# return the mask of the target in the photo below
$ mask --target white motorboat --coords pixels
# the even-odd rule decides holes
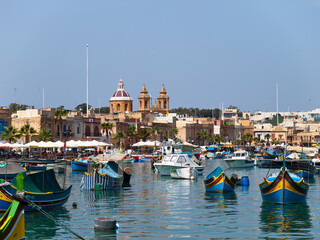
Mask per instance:
[[[161,176],[170,176],[170,173],[172,169],[178,169],[187,167],[188,168],[195,168],[198,172],[199,176],[200,175],[202,174],[204,170],[204,166],[201,166],[200,162],[199,161],[194,155],[188,154],[169,154],[163,156],[162,162],[158,162],[154,163],[154,166]]]
[[[254,165],[255,161],[254,159],[250,157],[248,152],[243,150],[239,150],[235,152],[234,153],[230,158],[223,159],[229,167],[232,168],[236,168],[253,167]]]
[[[198,170],[197,170],[193,167],[185,167],[183,168],[171,169],[170,173],[171,177],[171,178],[176,179],[188,179],[193,180],[197,179],[198,175]]]

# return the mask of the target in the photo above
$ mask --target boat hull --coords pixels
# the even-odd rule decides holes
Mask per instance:
[[[172,170],[177,170],[175,169],[185,168],[185,166],[166,165],[159,164],[155,163],[154,166],[157,170],[161,176],[170,176],[171,169]],[[204,170],[204,167],[200,166],[199,167],[195,167],[195,168],[198,172],[198,175],[202,175]]]
[[[103,185],[102,186],[102,190],[108,190],[112,189],[119,188],[122,186],[123,182],[123,176],[116,177],[112,177],[106,174],[104,174],[102,175],[95,171],[93,171],[93,172],[89,174],[87,173],[86,172],[81,181],[80,188],[82,190],[94,190],[96,185],[99,184]]]
[[[183,167],[185,168],[175,169],[171,169],[171,170],[170,174],[171,178],[176,179],[188,179],[192,180],[197,179],[198,175],[198,171],[194,168],[193,168]]]
[[[62,191],[58,192],[35,193],[33,192],[25,192],[25,197],[27,198],[43,209],[49,209],[57,207],[64,205],[67,201],[71,193],[71,190],[72,186]],[[4,186],[0,186],[0,211],[5,211],[9,207],[13,200],[14,200],[12,196],[17,193],[16,192],[16,188],[10,184]],[[24,208],[25,211],[30,211],[34,210],[32,206],[28,205],[25,205]]]
[[[74,160],[71,163],[72,171],[87,171],[88,167],[88,166],[87,162],[80,161]]]
[[[274,180],[270,181],[267,179],[259,185],[263,201],[267,202],[271,202],[279,204],[289,204],[294,203],[305,202],[307,197],[307,192],[310,185],[306,183],[301,179],[293,180],[290,176],[288,172],[285,168],[282,168],[278,176]]]
[[[0,230],[0,239],[4,239],[11,240],[11,239],[20,240],[25,239],[25,221],[23,204],[18,201],[14,200],[10,205],[3,216],[1,217],[0,222],[1,229]]]
[[[221,170],[217,168],[211,173],[210,173],[204,181],[206,191],[208,192],[223,193],[229,192],[233,192],[234,190],[235,185],[224,172],[220,171],[216,171],[217,170]]]
[[[302,178],[314,178],[314,173],[310,171],[302,170],[301,170],[294,171],[295,174]]]
[[[255,161],[253,160],[236,159],[235,159],[224,159],[225,163],[229,166],[227,167],[234,168],[244,168],[253,167],[255,163]]]

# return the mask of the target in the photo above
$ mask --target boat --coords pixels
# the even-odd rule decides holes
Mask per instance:
[[[132,163],[136,160],[133,158],[129,158],[121,160],[124,162],[122,163]]]
[[[66,203],[71,193],[72,185],[64,189],[60,187],[59,183],[58,183],[53,169],[52,169],[41,172],[37,172],[31,174],[23,173],[24,179],[24,185],[25,197],[33,201],[37,205],[43,209],[49,209],[61,206]],[[17,175],[10,183],[6,181],[2,180],[3,184],[0,184],[0,211],[5,211],[10,205],[14,201],[13,195],[15,195],[17,191]],[[32,206],[26,204],[23,208],[27,211],[33,210]]]
[[[139,162],[151,162],[151,161],[153,158],[140,157],[139,160]]]
[[[73,159],[71,162],[72,171],[87,171],[88,169],[88,160],[92,159],[89,157],[90,158],[85,157],[81,157],[83,158]],[[95,162],[92,163],[95,165]]]
[[[161,161],[160,162],[156,162],[153,164],[156,169],[157,172],[162,176],[170,176],[170,173],[172,169],[177,169],[187,167],[193,167],[197,170],[199,175],[203,175],[202,174],[204,170],[204,166],[201,165],[201,163],[194,155],[190,154],[167,154],[169,155],[164,155]]]
[[[24,206],[25,202],[21,197],[17,195],[13,195],[13,200],[12,202],[6,210],[6,211],[0,219],[0,239],[15,240],[20,240],[25,239],[25,227]],[[23,187],[23,172],[20,172],[18,179],[19,177],[18,190],[19,194],[22,193]]]
[[[305,202],[307,197],[307,193],[310,185],[297,175],[289,172],[285,166],[283,166],[278,174],[272,174],[269,178],[265,178],[263,182],[259,184],[260,190],[262,195],[263,201],[267,202],[271,202],[279,204],[288,204],[292,203]]]
[[[210,173],[204,180],[205,187],[206,191],[211,192],[222,193],[229,192],[233,192],[234,190],[236,181],[232,181],[232,179],[227,176],[220,166],[218,166],[215,170]]]
[[[304,159],[305,160],[299,159],[288,159],[288,158],[284,160],[285,162],[286,168],[290,170],[303,170],[315,172],[316,168],[312,162],[312,160]],[[263,168],[278,168],[280,169],[283,165],[283,159],[259,159],[258,162],[258,167]]]
[[[238,168],[253,167],[255,163],[255,160],[249,156],[249,152],[248,152],[244,150],[239,150],[235,152],[234,153],[230,158],[225,158],[224,160],[228,167],[233,168]]]
[[[124,185],[122,184],[128,185],[130,181],[131,173],[131,168],[127,167],[122,171],[118,164],[114,161],[109,161],[103,164],[105,165],[99,170],[94,168],[92,172],[90,173],[85,172],[85,174],[82,178],[80,186],[80,190],[97,190],[97,188],[101,188],[98,190],[107,190],[119,188]]]
[[[225,154],[227,153],[223,152],[216,152],[212,157],[212,159],[224,159],[225,158]]]
[[[15,176],[21,172],[25,172],[26,170],[26,169],[22,167],[19,163],[11,161],[7,161],[5,162],[1,162],[0,165],[0,178],[2,178],[6,180],[12,180]]]
[[[171,169],[170,174],[171,178],[176,179],[187,179],[194,180],[198,178],[198,171],[193,167],[183,167],[185,168]]]
[[[305,170],[296,170],[292,172],[297,175],[301,178],[314,178],[314,172]]]

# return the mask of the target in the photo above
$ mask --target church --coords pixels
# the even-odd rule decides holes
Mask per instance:
[[[138,98],[138,103],[139,105],[138,112],[145,113],[157,113],[165,115],[169,112],[169,98],[166,90],[163,83],[158,97],[154,101],[152,106],[152,100],[151,95],[149,95],[144,83],[142,89]],[[133,111],[133,101],[130,95],[124,88],[124,82],[120,79],[117,90],[115,91],[110,99],[110,113],[129,113]]]

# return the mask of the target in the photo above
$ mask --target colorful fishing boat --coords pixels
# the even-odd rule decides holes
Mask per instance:
[[[25,226],[24,209],[24,205],[25,203],[23,199],[16,195],[14,195],[13,200],[4,214],[0,219],[0,239],[13,240],[20,240],[25,239]],[[23,190],[23,172],[20,172],[18,179],[19,177],[18,190],[19,192]]]
[[[293,173],[297,175],[301,178],[314,178],[314,172],[310,170],[311,171],[303,170],[297,170],[293,172]]]
[[[80,188],[82,190],[93,190],[97,188],[98,185],[101,189],[99,190],[107,190],[111,189],[120,188],[125,182],[125,184],[129,184],[131,173],[131,168],[127,167],[122,171],[117,163],[113,161],[109,161],[105,164],[104,164],[103,168],[99,170],[95,169],[90,173],[85,172],[85,174],[82,179],[81,181]]]
[[[72,185],[65,189],[62,189],[56,179],[55,174],[53,169],[42,172],[38,172],[30,174],[23,173],[24,177],[24,183],[25,197],[31,200],[36,204],[43,209],[48,209],[61,206],[66,203],[71,193]],[[13,195],[15,195],[17,191],[17,176],[10,183],[3,180],[3,183],[0,184],[0,211],[6,211],[10,205],[14,201]],[[32,206],[26,204],[23,208],[27,211],[33,210]]]
[[[6,180],[12,180],[15,176],[21,172],[25,172],[26,170],[26,169],[22,167],[19,163],[10,161],[6,162],[1,162],[0,165],[0,178],[2,178]]]
[[[86,157],[82,157],[84,158],[80,158],[72,160],[71,163],[72,171],[87,171],[88,169],[88,158]],[[97,163],[93,162],[94,165]]]
[[[307,193],[310,185],[308,183],[304,182],[303,178],[301,178],[295,174],[288,172],[287,167],[283,166],[278,174],[274,174],[267,178],[265,178],[263,182],[259,185],[263,200],[263,201],[267,202],[271,202],[279,204],[288,204],[292,203],[305,202],[307,197]]]
[[[235,184],[224,172],[219,165],[218,167],[207,176],[204,181],[206,191],[213,192],[222,193],[229,192],[233,192],[234,190]]]

